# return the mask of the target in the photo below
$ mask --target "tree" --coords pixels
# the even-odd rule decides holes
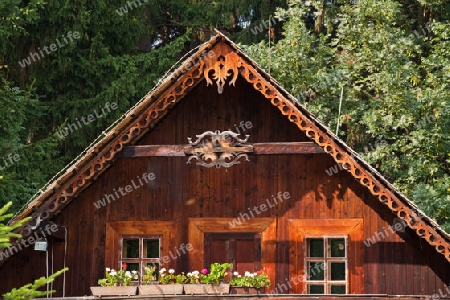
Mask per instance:
[[[250,42],[257,41],[266,36],[267,21],[277,6],[285,6],[285,0],[269,1],[252,0],[240,1],[221,1],[199,0],[182,1],[140,0],[130,1],[118,0],[89,2],[63,0],[56,3],[40,0],[7,0],[0,3],[0,150],[0,168],[4,166],[4,158],[9,165],[0,170],[0,205],[12,199],[14,212],[18,210],[66,165],[78,156],[112,124],[122,117],[129,108],[134,106],[185,53],[211,37],[214,27],[231,34],[233,39]],[[89,123],[85,119],[92,114],[102,116]],[[271,26],[281,29],[281,22]],[[116,108],[108,110],[101,111],[107,106]],[[14,161],[15,154],[20,156],[19,161]],[[8,163],[11,154],[14,162]]]
[[[48,107],[39,101],[39,97],[35,92],[35,88],[32,82],[24,88],[19,87],[13,78],[15,68],[9,58],[13,55],[11,51],[13,41],[28,34],[26,27],[37,23],[40,17],[38,12],[43,6],[43,0],[32,0],[21,6],[19,0],[8,0],[0,2],[0,116],[0,206],[6,204],[7,199],[13,201],[12,210],[16,211],[48,180],[50,175],[54,173],[63,166],[62,161],[55,156],[59,154],[59,139],[45,130],[45,124],[41,123],[42,118],[48,113]]]
[[[339,118],[339,136],[343,139],[404,193],[413,200],[445,229],[450,231],[450,121],[450,92],[448,88],[450,57],[450,6],[442,1],[416,1],[376,0],[340,1],[296,1],[289,1],[289,9],[279,10],[277,16],[286,20],[283,39],[269,49],[266,41],[256,46],[245,47],[246,51],[264,66],[278,80],[330,128],[336,129]],[[340,93],[343,92],[342,113],[338,116]],[[321,14],[328,16],[318,20]]]

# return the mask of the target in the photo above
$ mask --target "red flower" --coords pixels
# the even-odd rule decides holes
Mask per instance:
[[[201,273],[205,275],[208,274],[208,270],[205,268],[206,269],[202,269],[201,272]]]
[[[125,270],[127,269],[127,264],[126,263],[122,263],[122,269]]]

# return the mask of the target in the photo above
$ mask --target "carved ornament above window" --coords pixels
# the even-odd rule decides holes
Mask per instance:
[[[240,158],[244,157],[245,161],[249,161],[248,157],[246,153],[253,152],[253,146],[246,144],[250,135],[246,135],[245,139],[240,139],[237,133],[230,131],[222,131],[224,132],[216,131],[208,131],[200,135],[196,135],[197,139],[194,143],[192,139],[188,137],[189,146],[185,146],[185,154],[189,157],[187,163],[190,164],[193,159],[197,160],[197,164],[209,168],[214,166],[217,168],[223,167],[227,168],[240,163]]]

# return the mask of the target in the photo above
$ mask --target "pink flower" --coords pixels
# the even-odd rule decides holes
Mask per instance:
[[[208,270],[207,269],[203,269],[202,268],[201,273],[205,275],[208,274]]]

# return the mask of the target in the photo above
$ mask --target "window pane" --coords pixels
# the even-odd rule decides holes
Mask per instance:
[[[324,280],[324,262],[308,262],[308,276],[307,280]]]
[[[139,264],[137,261],[136,263],[132,262],[127,262],[126,265],[127,266],[126,269],[128,271],[134,271],[139,272]],[[132,278],[133,281],[137,281],[138,279],[138,274],[136,273],[137,274],[132,273],[133,277]]]
[[[324,294],[324,285],[308,285],[308,294]]]
[[[159,239],[155,239],[149,240],[151,239],[145,239],[144,242],[144,253],[147,255],[144,257],[149,258],[159,258],[159,248],[160,250],[159,243]]]
[[[331,238],[328,240],[329,246],[329,256],[332,257],[346,257],[345,240],[344,238]]]
[[[322,239],[307,239],[308,243],[308,256],[311,257],[324,257],[324,240]]]
[[[332,285],[331,288],[331,294],[345,294],[346,292],[346,286],[344,285]]]
[[[330,275],[330,280],[345,280],[345,262],[331,262]]]
[[[124,258],[139,258],[139,239],[123,239],[123,243],[122,256]]]
[[[144,269],[142,273],[142,274],[147,276],[143,277],[143,281],[156,281],[158,280],[159,268],[159,264],[157,263],[148,262],[144,264]]]
[[[122,265],[126,264],[126,270],[129,271],[139,271],[139,264],[137,261],[136,263],[132,262],[126,262],[128,263],[123,263]]]

